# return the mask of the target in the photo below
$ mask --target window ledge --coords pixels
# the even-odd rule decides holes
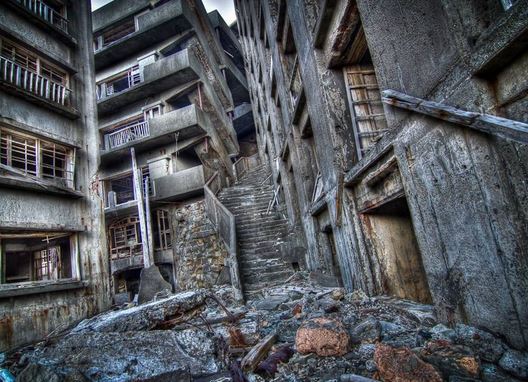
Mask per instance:
[[[6,169],[0,166],[0,185],[8,187],[38,192],[53,194],[73,198],[81,198],[84,196],[82,192],[76,190],[64,188],[42,180],[39,182],[30,179],[14,176],[7,175],[1,171]]]
[[[53,282],[33,282],[14,284],[6,284],[0,285],[0,298],[8,298],[27,295],[46,293],[68,290],[79,289],[87,287],[89,282],[69,279]]]

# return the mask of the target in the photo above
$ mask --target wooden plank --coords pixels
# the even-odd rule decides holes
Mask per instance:
[[[436,102],[425,100],[392,90],[386,90],[382,92],[383,98],[383,102],[389,105],[416,112],[477,130],[492,135],[506,139],[526,144],[528,143],[528,124],[521,122],[491,115],[467,111],[463,110]]]
[[[276,333],[271,333],[254,346],[244,358],[242,359],[241,364],[242,369],[246,371],[253,371],[257,367],[260,362],[266,355],[272,346],[276,342],[277,338]]]

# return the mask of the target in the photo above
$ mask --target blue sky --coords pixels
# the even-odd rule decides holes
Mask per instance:
[[[202,0],[205,7],[208,12],[217,9],[224,19],[229,26],[236,18],[234,7],[233,0]],[[113,0],[91,0],[92,6],[92,10],[94,10],[112,1]]]

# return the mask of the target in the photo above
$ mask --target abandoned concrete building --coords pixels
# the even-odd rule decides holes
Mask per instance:
[[[285,380],[391,381],[384,363],[392,349],[406,349],[413,370],[420,361],[433,376],[399,380],[519,381],[528,379],[528,48],[528,0],[338,0],[234,0],[237,22],[229,27],[217,11],[208,13],[199,0],[114,0],[91,13],[88,1],[50,0],[4,0],[0,5],[0,373],[8,368],[25,381],[46,370],[74,381],[81,374],[87,380],[151,380],[159,376],[176,380],[239,381],[279,352],[280,363]],[[54,338],[24,350],[4,362],[4,352],[50,337]],[[329,340],[334,334],[336,342],[315,352],[313,342]],[[300,356],[296,353],[336,357],[328,362]],[[448,362],[461,344],[467,346],[455,362]]]
[[[216,10],[208,15],[199,1],[138,1],[116,0],[93,13],[95,61],[99,123],[101,169],[99,174],[105,206],[106,230],[113,290],[117,300],[129,301],[138,293],[140,273],[146,261],[145,252],[150,253],[150,262],[157,265],[166,281],[179,290],[212,285],[223,273],[227,253],[216,239],[215,232],[205,218],[204,184],[217,171],[222,180],[233,177],[231,158],[239,155],[239,141],[249,141],[254,130],[239,42]],[[255,151],[255,143],[244,148]]]
[[[361,289],[372,295],[387,294],[433,304],[445,321],[459,320],[500,333],[519,348],[528,346],[528,291],[527,140],[527,60],[528,6],[526,1],[390,1],[362,0],[332,1],[236,0],[237,16],[257,133],[260,158],[272,168],[274,186],[287,207],[288,220],[298,242],[293,248],[305,247],[305,265],[309,270],[326,274],[350,290]]]
[[[9,348],[41,338],[55,330],[106,308],[110,305],[108,272],[104,257],[106,252],[102,212],[98,198],[92,187],[97,171],[97,135],[94,74],[89,4],[50,0],[45,2],[7,0],[0,3],[0,349]]]

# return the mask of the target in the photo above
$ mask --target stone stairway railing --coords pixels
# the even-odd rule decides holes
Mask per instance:
[[[241,282],[238,264],[237,255],[236,223],[234,215],[220,202],[216,196],[224,186],[222,180],[218,172],[215,172],[204,186],[205,206],[206,215],[212,223],[220,237],[228,249],[228,265],[230,273],[231,281],[234,290],[235,298],[240,301],[243,301],[242,283]]]

